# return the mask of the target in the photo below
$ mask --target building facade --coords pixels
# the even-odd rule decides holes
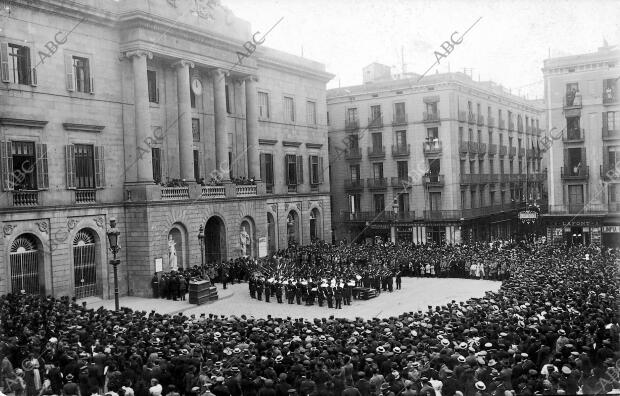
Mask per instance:
[[[3,232],[0,245],[0,293],[19,292],[109,298],[113,292],[106,233],[110,218],[116,218],[121,240],[119,279],[121,294],[150,295],[150,281],[154,272],[220,261],[244,255],[262,256],[293,243],[305,244],[315,239],[331,240],[329,176],[321,170],[328,156],[325,100],[325,85],[332,77],[321,64],[267,48],[263,43],[269,40],[214,0],[142,2],[144,1],[12,1],[3,16],[0,37],[1,69],[0,106],[2,193],[0,197],[0,220]],[[205,239],[197,238],[203,226]]]
[[[620,246],[620,161],[620,102],[618,92],[618,79],[620,75],[620,50],[605,45],[592,53],[548,59],[544,61],[545,98],[549,131],[555,128],[555,133],[551,134],[549,156],[549,213],[544,216],[548,239],[557,242],[602,244],[608,246]]]
[[[461,72],[428,76],[418,82],[416,77],[396,80],[370,82],[362,85],[329,90],[327,98],[331,169],[332,187],[333,221],[336,239],[356,240],[379,236],[394,241],[433,242],[441,244],[512,237],[520,231],[516,213],[527,203],[539,203],[545,199],[543,153],[539,145],[541,112],[538,107],[492,83],[475,82]]]

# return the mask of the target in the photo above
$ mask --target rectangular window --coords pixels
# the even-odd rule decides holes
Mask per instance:
[[[620,129],[620,112],[609,111],[611,112],[607,112],[603,113],[603,127],[608,131],[616,131]]]
[[[321,184],[323,180],[322,173],[323,172],[322,165],[323,162],[321,157],[314,155],[310,156],[309,155],[310,175],[311,185],[316,185]]]
[[[94,165],[94,151],[92,145],[75,144],[75,166],[76,188],[81,189],[90,189],[95,188]]]
[[[13,83],[25,85],[31,84],[31,69],[30,48],[28,47],[15,44],[8,44],[8,63],[9,81]]]
[[[378,132],[380,133],[372,133],[372,146],[373,152],[379,152],[383,151],[382,134],[382,133]]]
[[[92,82],[90,74],[90,68],[89,59],[83,57],[73,56],[73,64],[75,80],[75,90],[79,92],[88,93],[92,92],[91,85]]]
[[[269,94],[265,92],[258,92],[259,115],[259,118],[264,119],[269,119],[270,117],[269,100]]]
[[[397,175],[399,179],[403,180],[407,180],[408,178],[408,161],[397,161]]]
[[[297,184],[297,171],[296,156],[288,153],[285,157],[285,165],[287,185],[292,186]]]
[[[404,123],[406,120],[405,107],[405,103],[403,102],[398,102],[400,103],[395,103],[394,108],[394,121],[398,122],[399,123]]]
[[[353,181],[359,181],[361,176],[360,173],[360,165],[351,165],[350,168],[350,179]]]
[[[231,96],[230,88],[229,84],[225,84],[225,92],[226,112],[229,114],[233,113],[232,112],[232,100]]]
[[[356,194],[352,194],[348,197],[350,197],[350,201],[349,203],[350,207],[350,211],[353,213],[357,213],[361,211],[361,194],[357,193]]]
[[[398,195],[398,207],[399,213],[407,213],[410,211],[409,200],[409,194],[407,193],[402,193]]]
[[[349,135],[348,143],[349,145],[349,149],[354,150],[355,150],[359,148],[359,136],[355,134],[351,134],[353,135]]]
[[[471,208],[476,208],[477,201],[476,200],[476,192],[475,190],[471,190],[470,195],[470,200]]]
[[[159,92],[157,86],[157,84],[156,71],[151,70],[147,70],[147,78],[148,90],[149,102],[154,103],[159,103]]]
[[[161,149],[159,148],[153,148],[151,149],[152,153],[152,162],[153,178],[155,183],[161,183],[162,179],[161,170],[162,170],[161,157]]]
[[[407,131],[404,130],[400,131],[396,131],[395,135],[396,145],[400,150],[405,150],[407,146],[407,139],[406,132]]]
[[[284,97],[284,121],[287,122],[295,122],[295,116],[294,99],[291,97]]]
[[[467,209],[466,204],[466,194],[464,190],[461,190],[460,195],[461,210],[462,209]]]
[[[434,127],[430,128],[427,128],[427,140],[431,141],[432,140],[437,140],[438,138],[438,127]]]
[[[432,115],[437,114],[437,102],[428,102],[424,105],[426,105],[426,110],[429,115]]]
[[[584,203],[583,185],[568,185],[568,194],[569,206],[571,211],[580,211]]]
[[[267,192],[272,194],[273,190],[274,180],[273,155],[271,153],[260,153],[261,180],[265,183]]]
[[[504,174],[504,160],[502,159],[500,159],[499,164],[499,172],[500,174]]]
[[[383,179],[384,176],[383,171],[383,163],[373,163],[373,175],[374,179]]]
[[[35,151],[35,143],[31,142],[17,141],[13,141],[11,145],[13,167],[12,168],[12,176],[7,177],[13,184],[13,190],[36,190],[37,188],[36,172],[28,171],[23,171],[32,169],[37,166]]]
[[[316,103],[312,101],[307,101],[306,103],[307,117],[307,124],[310,125],[315,125],[317,124],[316,111]]]
[[[372,121],[379,120],[381,116],[381,106],[379,105],[374,105],[370,107],[371,122]]]
[[[462,126],[461,128],[459,125],[459,133],[458,137],[459,139],[459,143],[462,142],[463,142],[464,135],[464,131]]]
[[[374,194],[373,198],[374,208],[376,214],[383,212],[385,209],[385,198],[384,194]]]
[[[357,122],[358,120],[358,109],[356,108],[348,108],[346,114],[346,119],[347,123],[351,124]]]
[[[440,159],[431,159],[433,160],[429,160],[429,174],[432,175],[438,175],[441,173],[441,169],[440,165],[441,161]]]
[[[199,150],[193,150],[193,160],[194,174],[194,178],[198,183],[200,180],[200,155]]]
[[[200,142],[200,137],[201,133],[200,126],[200,120],[197,118],[192,118],[192,131],[193,141],[196,142]]]

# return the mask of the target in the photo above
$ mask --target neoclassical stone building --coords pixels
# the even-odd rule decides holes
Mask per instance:
[[[71,2],[58,0],[12,1],[0,20],[0,159],[2,172],[0,262],[0,293],[24,290],[32,293],[110,298],[114,290],[106,232],[111,217],[116,218],[121,234],[120,294],[149,295],[151,275],[157,270],[168,270],[175,257],[178,267],[199,265],[203,255],[206,263],[246,255],[259,256],[292,243],[308,243],[315,238],[331,241],[329,185],[325,85],[332,77],[321,64],[267,48],[269,37],[258,33],[215,0],[119,1],[82,0]],[[201,225],[205,230],[204,245],[197,239]],[[255,184],[241,183],[242,178],[258,180]]]

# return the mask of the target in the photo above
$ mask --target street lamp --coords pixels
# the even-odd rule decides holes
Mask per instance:
[[[205,273],[204,254],[204,240],[205,236],[204,231],[204,226],[201,224],[199,228],[199,232],[198,237],[200,246],[201,256],[201,269],[204,277]]]
[[[116,257],[121,248],[118,243],[118,238],[120,231],[116,227],[116,219],[111,217],[110,221],[110,225],[107,231],[107,235],[109,244],[109,248],[113,255],[113,259],[110,262],[114,269],[114,283],[115,305],[115,310],[119,312],[119,298],[118,281],[118,277],[117,268],[121,261]]]

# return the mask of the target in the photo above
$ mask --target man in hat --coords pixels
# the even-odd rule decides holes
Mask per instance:
[[[153,292],[153,298],[158,298],[159,296],[159,279],[157,273],[158,272],[155,272],[151,281],[151,284]]]
[[[65,376],[66,382],[63,386],[62,390],[63,396],[76,396],[80,395],[79,387],[77,383],[74,382],[74,378],[73,374],[70,373]]]

